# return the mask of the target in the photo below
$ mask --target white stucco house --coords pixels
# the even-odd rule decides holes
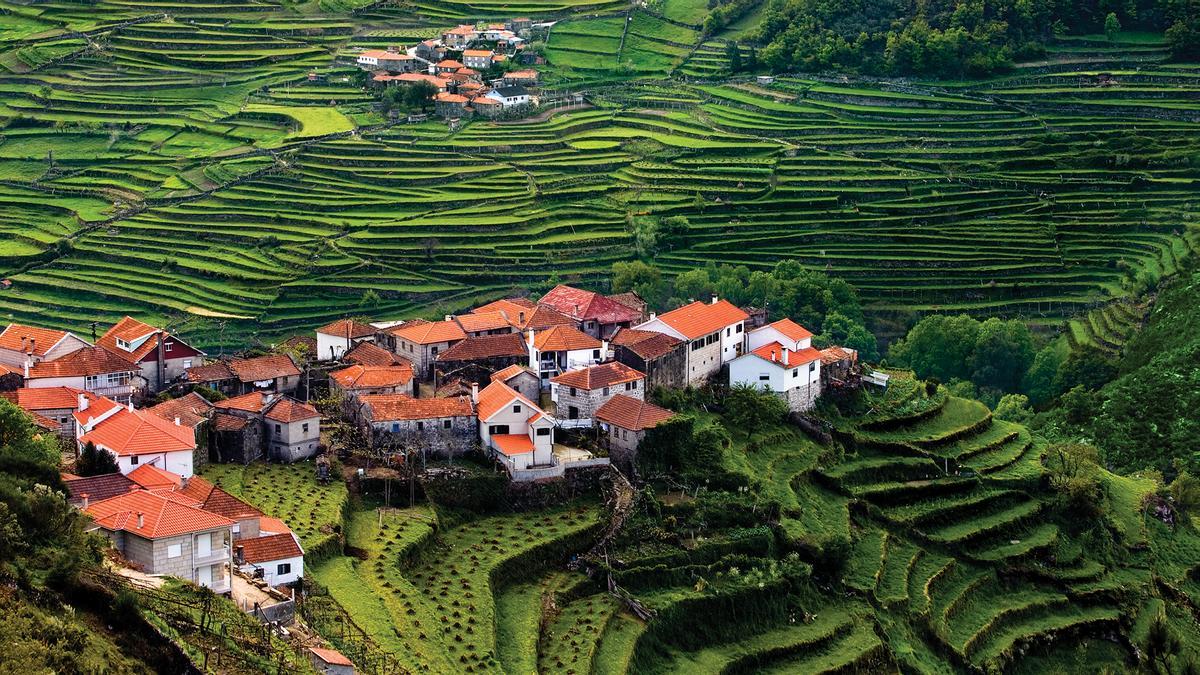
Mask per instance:
[[[196,445],[194,430],[177,420],[168,421],[147,410],[136,410],[130,405],[122,405],[104,397],[94,400],[81,397],[79,410],[73,413],[76,423],[76,441],[81,451],[90,442],[98,449],[110,452],[116,459],[121,474],[128,474],[147,463],[187,479],[193,474],[193,462]]]
[[[791,320],[784,319],[752,331],[747,337],[748,351],[729,363],[729,382],[730,386],[749,385],[773,392],[785,400],[792,412],[801,412],[811,408],[821,393],[821,352],[811,346],[811,333]]]
[[[499,461],[503,464],[515,480],[521,480],[527,472],[557,467],[553,452],[555,420],[544,412],[533,402],[502,382],[496,381],[479,391],[475,402],[479,423],[479,434],[482,445]]]
[[[729,302],[715,297],[708,303],[697,301],[660,315],[652,314],[649,320],[634,327],[639,330],[663,333],[688,342],[686,370],[688,383],[701,383],[719,372],[723,364],[731,362],[743,353],[745,338],[745,325],[749,317],[747,313]]]
[[[543,389],[549,389],[551,378],[572,369],[586,367],[603,361],[607,348],[607,343],[589,335],[570,325],[556,325],[541,331],[527,331],[526,340],[529,350],[529,368],[540,376]]]

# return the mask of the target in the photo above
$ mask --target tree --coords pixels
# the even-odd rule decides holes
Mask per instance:
[[[981,324],[970,358],[971,380],[981,388],[993,388],[1003,392],[1013,392],[1018,390],[1023,377],[1032,362],[1034,354],[1032,334],[1023,322],[1015,320],[1006,321],[996,318],[991,318]]]
[[[788,413],[788,406],[785,401],[771,392],[765,391],[748,384],[742,383],[731,388],[724,401],[725,416],[734,426],[748,433],[752,433],[781,422]]]
[[[1167,489],[1176,508],[1185,514],[1194,515],[1200,507],[1200,478],[1194,476],[1185,470],[1180,472]]]
[[[425,80],[421,80],[413,83],[405,87],[404,100],[405,104],[412,108],[428,109],[431,100],[438,92],[437,87]]]
[[[1065,391],[1080,385],[1089,390],[1097,390],[1118,375],[1116,365],[1108,355],[1098,348],[1089,346],[1081,346],[1073,350],[1057,371],[1053,387],[1059,391]]]
[[[1047,449],[1045,459],[1050,485],[1058,492],[1060,504],[1075,515],[1090,518],[1094,518],[1104,513],[1106,497],[1100,476],[1099,459],[1099,450],[1091,445],[1075,443],[1052,445]]]
[[[1047,403],[1061,392],[1056,383],[1056,376],[1064,360],[1059,350],[1051,346],[1047,346],[1036,353],[1032,363],[1022,379],[1021,390],[1026,393],[1033,405],[1043,405]]]
[[[1121,30],[1121,24],[1115,12],[1109,12],[1105,18],[1104,25],[1104,34],[1109,41],[1115,41]]]
[[[949,381],[954,378],[968,379],[970,375],[970,360],[980,333],[980,323],[967,315],[950,316],[946,315],[932,315],[921,320],[910,330],[906,337],[894,343],[889,350],[889,361],[913,369],[921,379],[934,377],[942,381]]]
[[[855,322],[838,312],[832,311],[826,315],[821,328],[821,332],[816,338],[816,343],[822,347],[837,345],[856,350],[862,360],[874,362],[879,359],[877,340],[862,324]]]
[[[731,40],[726,42],[726,55],[729,65],[729,72],[736,73],[742,69],[742,61],[739,44],[735,41]]]
[[[98,449],[90,440],[84,447],[76,463],[76,474],[82,476],[92,476],[119,472],[119,467],[114,456],[108,451]]]
[[[649,475],[676,470],[680,467],[687,454],[687,446],[692,442],[695,426],[695,418],[689,415],[676,415],[646,431],[645,435],[638,447],[637,460],[640,474]]]
[[[1031,420],[1033,413],[1029,406],[1029,398],[1021,394],[1006,394],[1000,400],[994,409],[992,416],[996,419],[1022,424],[1026,424]]]

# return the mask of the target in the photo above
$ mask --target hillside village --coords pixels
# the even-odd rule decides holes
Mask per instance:
[[[450,121],[478,115],[485,118],[516,117],[527,113],[538,105],[539,71],[524,66],[537,64],[541,58],[524,49],[535,25],[529,18],[521,17],[501,23],[490,23],[483,26],[464,24],[445,31],[439,39],[424,40],[406,49],[393,45],[384,50],[364,50],[355,57],[356,66],[370,73],[370,84],[377,88],[402,87],[414,89],[433,102],[435,113]]]
[[[177,335],[127,316],[93,341],[70,332],[12,324],[0,332],[0,395],[25,410],[44,433],[60,436],[64,450],[64,476],[72,504],[85,511],[135,574],[176,577],[237,597],[237,585],[255,584],[285,601],[291,592],[284,587],[304,575],[304,553],[299,539],[276,514],[266,514],[197,474],[208,463],[294,462],[315,459],[314,478],[329,479],[334,454],[355,462],[331,440],[330,427],[350,429],[372,456],[398,462],[477,457],[516,484],[564,480],[575,473],[618,470],[636,481],[637,449],[646,431],[674,415],[646,399],[653,389],[680,389],[710,384],[753,387],[779,395],[793,412],[806,412],[827,389],[857,384],[861,372],[855,351],[838,347],[814,348],[810,331],[786,318],[768,324],[763,311],[740,308],[716,296],[658,314],[633,292],[610,296],[560,284],[539,299],[508,297],[441,320],[366,321],[347,317],[281,343],[268,352],[213,358]],[[98,464],[96,455],[111,457],[111,472],[77,476],[76,467]]]

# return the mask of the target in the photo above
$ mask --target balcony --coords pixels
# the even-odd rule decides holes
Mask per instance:
[[[231,561],[231,550],[229,547],[213,548],[208,555],[202,555],[197,552],[194,556],[194,564],[197,566],[203,566]]]

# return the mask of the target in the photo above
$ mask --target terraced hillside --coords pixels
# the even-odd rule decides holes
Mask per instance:
[[[702,8],[678,1],[629,13],[604,4],[594,16],[555,23],[546,47],[552,87],[586,91],[593,107],[522,123],[472,123],[452,134],[441,123],[391,124],[371,108],[372,96],[354,85],[353,51],[430,37],[462,18],[518,12],[553,18],[560,5],[494,6],[449,3],[347,6],[322,2],[298,10],[267,2],[125,3],[2,5],[19,25],[0,34],[0,233],[0,270],[14,285],[0,295],[0,312],[15,320],[77,328],[128,312],[190,330],[207,346],[243,344],[249,332],[268,339],[348,313],[435,315],[512,289],[543,286],[553,278],[600,283],[612,262],[630,258],[631,215],[686,215],[693,226],[686,240],[658,260],[670,272],[712,260],[762,268],[786,257],[850,280],[876,312],[952,310],[1026,317],[1056,326],[1072,316],[1075,339],[1104,346],[1126,331],[1132,316],[1119,310],[1078,318],[1177,267],[1195,249],[1196,70],[1168,62],[1160,45],[1140,44],[1137,50],[1078,40],[1009,77],[981,83],[895,83],[782,77],[768,88],[724,76],[725,38],[701,38]]]

